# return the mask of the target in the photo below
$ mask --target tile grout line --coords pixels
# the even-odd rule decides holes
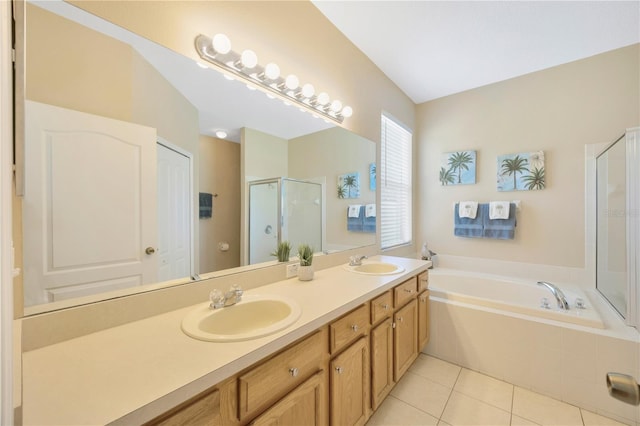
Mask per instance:
[[[511,384],[512,390],[512,394],[510,412],[510,420],[509,424],[512,425],[513,421],[513,412],[515,396],[515,385]]]
[[[456,385],[458,381],[462,371],[462,367],[459,366],[459,370],[455,380],[451,389],[448,397],[447,400],[444,405],[441,413],[438,420],[443,422],[442,417],[443,415],[446,410],[448,404],[454,391]]]

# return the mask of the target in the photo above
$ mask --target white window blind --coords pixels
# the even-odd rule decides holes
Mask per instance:
[[[381,155],[380,176],[381,198],[380,208],[381,236],[381,248],[385,249],[411,242],[412,226],[412,133],[383,114],[381,122]]]

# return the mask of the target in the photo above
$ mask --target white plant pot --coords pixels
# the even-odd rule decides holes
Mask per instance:
[[[300,266],[298,270],[298,279],[302,281],[309,281],[313,279],[314,275],[314,273],[313,266]]]

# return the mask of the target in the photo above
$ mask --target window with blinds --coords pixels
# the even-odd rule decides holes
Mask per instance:
[[[380,180],[381,200],[379,213],[381,226],[380,232],[381,236],[381,248],[385,249],[410,243],[412,238],[412,133],[390,118],[383,115],[381,122],[381,151]]]

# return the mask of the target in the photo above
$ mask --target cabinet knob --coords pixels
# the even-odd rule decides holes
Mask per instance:
[[[359,326],[356,324],[355,324],[351,326],[351,329],[355,332],[357,332],[359,330]]]
[[[297,377],[299,373],[299,372],[298,368],[290,368],[289,371],[292,377]]]
[[[409,293],[413,293],[413,290],[411,289],[404,289],[405,292]]]
[[[343,368],[339,366],[335,368],[335,369],[338,374],[342,374],[343,372]]]
[[[388,310],[389,309],[389,305],[385,303],[386,304],[382,304],[381,306],[384,310]]]
[[[403,317],[398,317],[398,321],[401,322],[403,322]]]
[[[426,302],[427,298],[426,300],[426,297],[422,297],[420,298],[421,302]]]

